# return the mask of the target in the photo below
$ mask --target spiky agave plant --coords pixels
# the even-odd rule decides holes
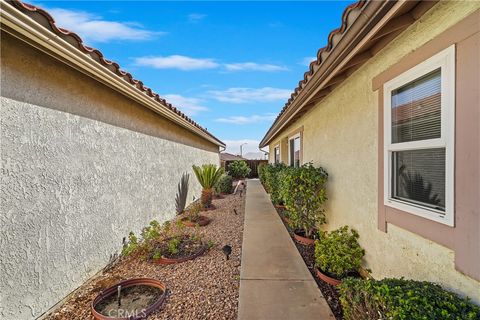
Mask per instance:
[[[184,173],[182,176],[181,180],[178,185],[178,189],[175,200],[176,204],[176,210],[177,214],[181,214],[184,211],[186,204],[188,192],[189,178],[190,177],[188,173]]]
[[[195,165],[192,166],[194,172],[199,182],[202,187],[201,202],[205,208],[209,208],[211,205],[213,194],[213,188],[218,181],[221,176],[224,172],[223,168],[218,168],[213,164],[207,164],[200,167]]]

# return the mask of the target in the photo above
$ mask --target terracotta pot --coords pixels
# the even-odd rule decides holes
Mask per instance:
[[[304,245],[313,245],[315,243],[315,239],[308,238],[298,234],[297,235],[298,231],[299,230],[295,230],[294,233],[294,237],[297,242]]]
[[[194,259],[202,255],[206,250],[206,248],[202,248],[200,251],[192,255],[186,257],[178,258],[170,258],[164,257],[162,254],[161,258],[157,259],[152,259],[153,262],[157,264],[166,265],[181,263],[190,260]]]
[[[198,215],[198,220],[195,222],[190,221],[188,216],[181,219],[182,222],[185,226],[190,227],[202,226],[206,226],[207,225],[210,223],[211,219],[205,216],[200,215],[199,217]]]
[[[291,221],[288,217],[282,216],[282,220],[286,223],[290,225]]]
[[[131,279],[120,282],[104,290],[92,301],[91,306],[91,312],[95,319],[102,320],[130,320],[145,319],[149,315],[159,309],[165,300],[166,296],[166,288],[165,284],[160,281],[154,279],[148,278],[134,278],[136,279]],[[119,285],[123,288],[131,287],[138,285],[149,286],[153,287],[158,288],[164,292],[161,295],[156,301],[146,308],[142,312],[135,316],[125,317],[109,317],[102,314],[96,311],[95,307],[103,300],[107,297],[117,294],[117,288]]]
[[[334,286],[337,286],[342,283],[342,281],[331,277],[327,275],[322,272],[317,268],[316,271],[318,278],[327,283]]]

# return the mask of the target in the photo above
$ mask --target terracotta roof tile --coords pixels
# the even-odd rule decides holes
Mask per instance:
[[[135,87],[140,91],[146,94],[165,107],[172,111],[178,116],[184,119],[210,136],[223,145],[225,144],[197,123],[183,113],[178,109],[143,84],[143,82],[133,78],[132,74],[121,69],[119,64],[113,61],[106,59],[101,51],[92,47],[85,45],[80,36],[73,32],[57,26],[53,17],[45,10],[36,6],[17,0],[8,0],[6,1],[14,6],[14,7],[59,36],[83,53],[87,54],[96,61]]]
[[[340,27],[331,31],[328,37],[328,42],[326,46],[321,48],[317,51],[317,56],[316,60],[312,61],[309,66],[309,70],[305,72],[303,78],[296,87],[280,112],[272,125],[273,126],[287,109],[312,77],[315,71],[317,70],[324,60],[324,56],[328,54],[332,50],[335,45],[335,36],[343,34],[353,22],[354,18],[350,18],[357,14],[361,8],[363,8],[367,1],[368,0],[361,0],[346,7],[342,15],[342,23]]]

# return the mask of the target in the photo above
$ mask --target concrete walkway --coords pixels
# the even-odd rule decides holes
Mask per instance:
[[[328,319],[335,319],[331,311],[288,233],[270,201],[269,197],[258,180],[248,180],[247,185],[244,232],[243,236],[242,259],[240,282],[239,311],[238,320],[267,319],[281,320],[286,319],[315,319],[319,320]]]

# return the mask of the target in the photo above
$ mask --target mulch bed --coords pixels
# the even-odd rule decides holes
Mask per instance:
[[[331,309],[334,315],[337,320],[343,320],[343,313],[339,298],[339,294],[336,287],[326,283],[318,278],[316,275],[315,262],[314,249],[314,245],[309,246],[303,245],[298,243],[294,240],[293,231],[286,222],[282,218],[282,221],[289,233],[304,261]],[[281,218],[283,209],[276,208],[278,214]]]
[[[215,200],[215,210],[201,213],[212,219],[211,224],[197,229],[204,241],[212,240],[216,245],[197,258],[182,263],[169,265],[158,265],[148,260],[131,257],[122,258],[111,268],[84,284],[67,298],[66,302],[50,314],[46,319],[66,319],[70,320],[81,319],[93,319],[90,309],[91,302],[101,291],[125,279],[149,277],[162,281],[167,286],[167,298],[161,310],[151,315],[147,319],[237,319],[238,302],[240,278],[241,250],[243,231],[245,197],[227,195],[222,199]],[[228,261],[221,248],[228,244],[233,248]],[[191,227],[187,231],[193,232]]]

